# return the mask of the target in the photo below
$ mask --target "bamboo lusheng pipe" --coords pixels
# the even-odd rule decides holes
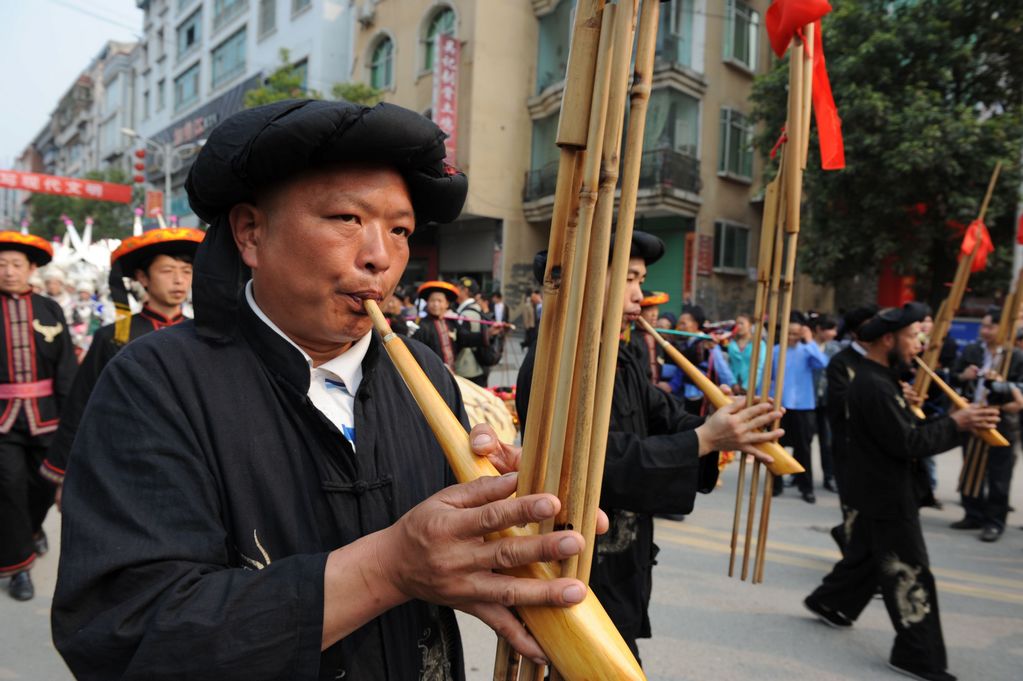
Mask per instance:
[[[683,355],[679,350],[669,343],[641,316],[637,321],[657,342],[695,385],[698,389],[702,391],[714,407],[718,409],[724,408],[734,401],[728,396]],[[774,462],[766,466],[776,475],[782,475],[799,473],[806,471],[787,451],[775,442],[768,442],[754,445],[759,452],[773,458]]]
[[[800,150],[800,165],[802,172],[807,168],[812,112],[812,89],[813,81],[812,77],[815,43],[814,45],[816,27],[814,23],[806,25],[803,30],[804,40],[801,56],[803,64],[802,68],[803,74],[801,100],[801,136],[802,144]]]
[[[592,95],[599,43],[603,0],[577,0],[568,65],[566,72],[557,140],[560,152],[543,294],[544,314],[540,322],[536,350],[536,365],[531,388],[531,399],[543,407],[536,409],[523,434],[523,454],[517,493],[524,495],[542,488],[550,439],[552,412],[547,406],[546,392],[558,370],[557,356],[553,349],[561,347],[565,321],[565,309],[562,283],[566,280],[575,249],[576,229],[584,150],[589,126]]]
[[[965,257],[960,258],[949,294],[939,310],[939,315],[935,318],[931,336],[923,359],[929,369],[936,369],[943,344],[951,326],[952,321],[962,302],[972,265],[981,245],[981,241],[978,237],[972,251]],[[978,213],[977,220],[984,221],[1003,163],[998,160],[989,180],[985,195]],[[926,373],[922,376],[918,376],[913,385],[917,393],[922,396],[928,393],[931,380]]]
[[[628,647],[593,593],[588,591],[584,601],[571,607],[519,606],[516,611],[561,674],[570,681],[646,679]],[[444,452],[456,479],[461,483],[469,482],[480,477],[500,475],[488,459],[474,454],[469,443],[468,434],[399,337],[392,332],[374,300],[366,300],[364,305],[377,331],[381,334],[386,352],[410,390]],[[506,571],[511,576],[539,579],[553,579],[557,577],[556,569],[548,563],[535,563]],[[512,527],[488,536],[488,541],[504,537],[524,537],[532,534],[527,528]]]
[[[782,153],[790,157],[790,162],[783,166],[783,193],[785,197],[784,249],[775,254],[777,258],[785,257],[781,294],[782,308],[777,321],[779,337],[777,369],[774,379],[776,404],[782,406],[787,359],[787,333],[783,334],[780,327],[788,324],[791,315],[800,220],[803,172],[805,166],[806,138],[809,133],[810,109],[803,100],[812,96],[812,24],[804,27],[805,42],[794,39],[789,51],[789,97],[786,130],[788,138]],[[753,583],[762,582],[774,480],[766,475],[754,565]]]
[[[1015,289],[1005,297],[995,341],[999,347],[998,356],[995,361],[998,365],[998,374],[1005,380],[1011,368],[1014,341],[1021,301],[1023,301],[1023,268],[1017,276]],[[973,440],[967,448],[960,477],[959,488],[963,495],[974,498],[981,495],[989,457],[989,444]]]
[[[948,397],[955,408],[960,409],[968,408],[971,405],[924,363],[922,359],[918,357],[913,357],[915,361],[920,368],[929,374],[931,379]],[[991,446],[1000,447],[1005,447],[1009,446],[1008,441],[995,429],[986,429],[974,431],[975,435]]]
[[[559,525],[580,531],[592,541],[595,534],[596,510],[599,503],[599,486],[603,476],[603,455],[595,462],[593,437],[599,442],[606,439],[606,425],[603,433],[594,430],[602,316],[593,314],[580,315],[568,422],[561,488],[565,490]],[[608,273],[607,256],[611,246],[611,234],[626,102],[638,2],[625,0],[616,6],[612,38],[612,56],[598,194],[591,230],[583,288],[578,292],[580,307],[605,300]],[[562,576],[582,578],[579,571],[582,555],[576,555],[562,562]],[[589,486],[594,481],[598,487],[594,496]],[[585,526],[588,519],[593,527]],[[590,475],[591,464],[595,467]]]
[[[577,352],[584,299],[587,257],[590,250],[590,240],[600,182],[603,141],[608,109],[608,98],[612,86],[611,79],[613,27],[618,5],[606,5],[603,12],[587,144],[579,201],[579,214],[575,248],[567,276],[568,282],[565,292],[565,323],[560,347],[552,349],[559,356],[553,394],[559,399],[548,400],[552,403],[551,428],[543,490],[558,496],[565,501],[571,463],[570,428],[576,408],[569,398],[572,393],[575,379],[575,356]],[[541,523],[541,531],[550,531],[556,522],[551,520]]]
[[[644,132],[654,65],[659,18],[659,4],[651,2],[642,4],[638,23],[633,80],[630,96],[630,114],[623,158],[617,232],[609,270],[607,290],[604,303],[592,431],[590,439],[590,459],[587,476],[586,498],[595,501],[586,506],[581,531],[589,547],[595,532],[598,500],[601,491],[617,361],[624,300],[642,158]],[[577,577],[588,582],[594,553],[587,550],[579,561]]]

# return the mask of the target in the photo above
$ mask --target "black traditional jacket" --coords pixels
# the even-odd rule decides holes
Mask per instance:
[[[447,319],[438,319],[429,315],[418,320],[419,327],[412,337],[429,347],[450,369],[454,370],[455,362],[460,350],[464,347],[460,340],[460,331],[455,321]]]
[[[954,422],[948,415],[921,421],[913,414],[905,400],[895,372],[867,357],[858,363],[847,393],[849,451],[856,453],[846,458],[843,497],[865,517],[896,520],[915,517],[918,513],[918,492],[915,486],[914,460],[942,453],[958,445],[958,432]]]
[[[57,428],[61,412],[73,381],[77,364],[73,346],[62,309],[58,303],[48,298],[32,293],[16,295],[0,293],[0,308],[3,318],[0,346],[0,384],[34,384],[49,395],[36,397],[0,399],[0,435],[10,432],[20,415],[24,415],[30,435],[37,437],[40,445],[47,446]]]
[[[845,461],[848,454],[848,420],[849,416],[847,400],[850,382],[855,378],[859,365],[864,361],[864,356],[850,345],[844,348],[831,357],[826,368],[826,395],[825,399],[826,413],[832,432],[832,451],[838,475],[839,485],[841,489]]]
[[[699,456],[699,445],[695,430],[704,420],[686,412],[680,401],[658,389],[651,383],[644,359],[631,343],[621,343],[619,350],[601,498],[601,506],[610,518],[609,532],[598,538],[590,585],[624,638],[631,639],[651,636],[648,608],[652,589],[652,571],[658,549],[654,543],[653,513],[685,514],[692,512],[697,491],[707,493],[713,490],[718,476],[718,455]],[[524,426],[534,357],[530,352],[520,371],[517,390],[517,405],[521,404],[519,415]]]
[[[76,374],[61,415],[60,424],[40,470],[45,477],[58,484],[63,482],[70,452],[85,407],[103,369],[124,346],[114,340],[115,325],[111,324],[97,330],[90,346]],[[181,323],[186,318],[180,314],[173,318],[167,318],[145,306],[140,312],[132,316],[130,322],[129,343],[151,332]]]
[[[52,617],[54,642],[77,679],[304,680],[327,679],[390,680],[463,678],[460,643],[453,612],[415,600],[387,612],[321,653],[324,569],[328,552],[393,524],[403,513],[454,480],[441,450],[410,393],[375,336],[363,364],[363,378],[355,397],[356,451],[306,396],[311,372],[299,351],[264,324],[243,301],[238,312],[240,331],[229,339],[213,340],[199,335],[191,320],[127,345],[105,368],[85,409],[65,482],[62,550]],[[409,347],[455,413],[467,421],[454,380],[431,351],[411,340]]]

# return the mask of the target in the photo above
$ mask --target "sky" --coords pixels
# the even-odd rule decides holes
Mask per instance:
[[[142,31],[143,13],[137,9],[134,0],[0,0],[0,63],[5,65],[0,73],[0,95],[3,99],[0,109],[0,169],[11,167],[14,160],[46,123],[59,100],[108,40],[128,41],[137,40]]]

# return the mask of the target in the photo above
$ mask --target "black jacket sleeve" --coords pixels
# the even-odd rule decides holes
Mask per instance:
[[[916,418],[905,405],[904,399],[893,383],[871,382],[866,388],[859,386],[849,395],[854,409],[860,410],[864,417],[862,422],[871,424],[871,436],[875,444],[886,456],[898,459],[909,459],[933,456],[959,445],[957,426],[950,417],[944,416],[923,421]]]
[[[56,339],[60,346],[60,357],[54,379],[54,394],[58,407],[58,413],[62,416],[78,366],[78,364],[70,334],[62,309],[56,302],[50,301],[54,309],[54,313],[65,329],[63,333],[58,334]]]
[[[179,405],[190,397],[167,376],[142,368],[129,353],[120,353],[104,371],[87,406],[72,453],[75,466],[65,485],[60,565],[52,613],[53,640],[73,673],[79,680],[272,678],[315,679],[319,672],[326,554],[294,555],[277,560],[256,571],[233,565],[212,459],[205,458],[196,429]]]

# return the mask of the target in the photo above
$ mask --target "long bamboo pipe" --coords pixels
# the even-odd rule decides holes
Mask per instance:
[[[944,381],[918,357],[914,357],[914,360],[921,369],[928,373],[931,379],[946,395],[957,409],[963,409],[967,408],[971,405]],[[977,436],[990,446],[999,447],[1009,447],[1009,442],[995,429],[986,429],[974,431]]]
[[[540,606],[518,606],[516,610],[553,664],[568,681],[605,681],[640,680],[646,678],[625,642],[593,593],[589,590],[583,602],[567,608]],[[487,458],[474,455],[466,431],[435,388],[399,336],[393,333],[375,301],[367,300],[364,305],[377,331],[382,337],[386,352],[409,388],[440,445],[457,480],[462,484],[482,477],[500,475]],[[558,576],[556,569],[548,563],[535,563],[506,571],[511,576],[552,580]],[[527,528],[512,527],[488,536],[488,540],[509,537],[533,536]]]
[[[715,407],[719,409],[732,404],[733,400],[728,396],[683,355],[679,350],[669,343],[641,316],[637,321],[655,340]],[[773,458],[774,462],[766,466],[776,475],[782,475],[799,473],[806,471],[787,451],[775,442],[753,445],[759,452]]]

